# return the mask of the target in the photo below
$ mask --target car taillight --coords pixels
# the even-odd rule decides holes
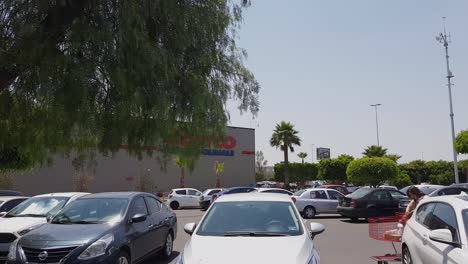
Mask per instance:
[[[173,194],[169,194],[168,199],[172,199],[173,198]]]
[[[350,205],[351,207],[356,208],[357,206],[357,201],[353,200],[351,200]]]
[[[296,198],[295,197],[291,197],[291,198],[294,204],[295,202],[296,204]]]

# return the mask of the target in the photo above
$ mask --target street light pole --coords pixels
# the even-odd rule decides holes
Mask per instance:
[[[444,32],[439,34],[436,38],[438,42],[442,43],[445,48],[446,65],[447,71],[447,75],[448,85],[447,83],[449,93],[449,97],[450,115],[451,123],[452,143],[453,157],[454,163],[454,167],[455,183],[459,183],[458,165],[457,154],[455,147],[455,133],[454,116],[452,98],[452,85],[451,80],[454,76],[450,69],[449,62],[448,46],[451,41],[449,36],[447,35],[446,30],[444,24]],[[445,20],[445,16],[443,19]]]
[[[374,107],[375,111],[376,121],[376,125],[377,141],[377,146],[380,146],[379,132],[378,115],[378,107],[382,105],[383,104],[374,104],[369,106]]]

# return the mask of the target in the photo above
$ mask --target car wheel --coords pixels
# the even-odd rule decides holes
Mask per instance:
[[[131,264],[129,255],[126,252],[122,251],[121,251],[118,256],[116,260],[115,264]]]
[[[413,263],[412,260],[410,252],[408,248],[409,247],[404,247],[402,253],[402,263],[405,264],[411,264]]]
[[[178,209],[180,205],[179,204],[177,201],[173,201],[175,202],[171,202],[170,205],[171,209],[176,210]]]
[[[351,218],[351,222],[357,222],[358,220],[358,218],[356,217],[351,217],[350,220]]]
[[[165,244],[163,250],[161,251],[162,255],[162,257],[167,259],[168,258],[172,255],[173,251],[173,237],[172,232],[169,232],[166,237]]]
[[[303,213],[304,218],[309,219],[314,218],[316,214],[316,212],[315,208],[311,206],[306,206],[308,207],[304,208]]]

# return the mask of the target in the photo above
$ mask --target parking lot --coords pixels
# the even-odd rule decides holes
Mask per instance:
[[[368,237],[368,224],[364,221],[353,223],[337,215],[321,215],[312,220],[307,220],[307,222],[318,222],[326,226],[326,232],[316,238],[316,246],[319,252],[322,264],[347,263],[356,263],[369,264],[374,263],[369,257],[373,255],[383,255],[394,252],[391,243],[373,240]],[[192,222],[198,222],[205,213],[198,209],[176,210],[178,221],[178,228],[179,232],[174,244],[174,253],[172,259],[168,261],[163,261],[157,258],[151,260],[144,264],[173,264],[182,250],[185,243],[189,237],[183,230],[183,226],[187,223]],[[259,252],[259,254],[282,254],[279,252]],[[399,248],[399,243],[395,245]]]

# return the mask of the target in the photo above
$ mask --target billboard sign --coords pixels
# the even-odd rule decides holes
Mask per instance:
[[[329,159],[331,157],[330,152],[330,148],[317,148],[317,159],[320,160],[325,159]]]

